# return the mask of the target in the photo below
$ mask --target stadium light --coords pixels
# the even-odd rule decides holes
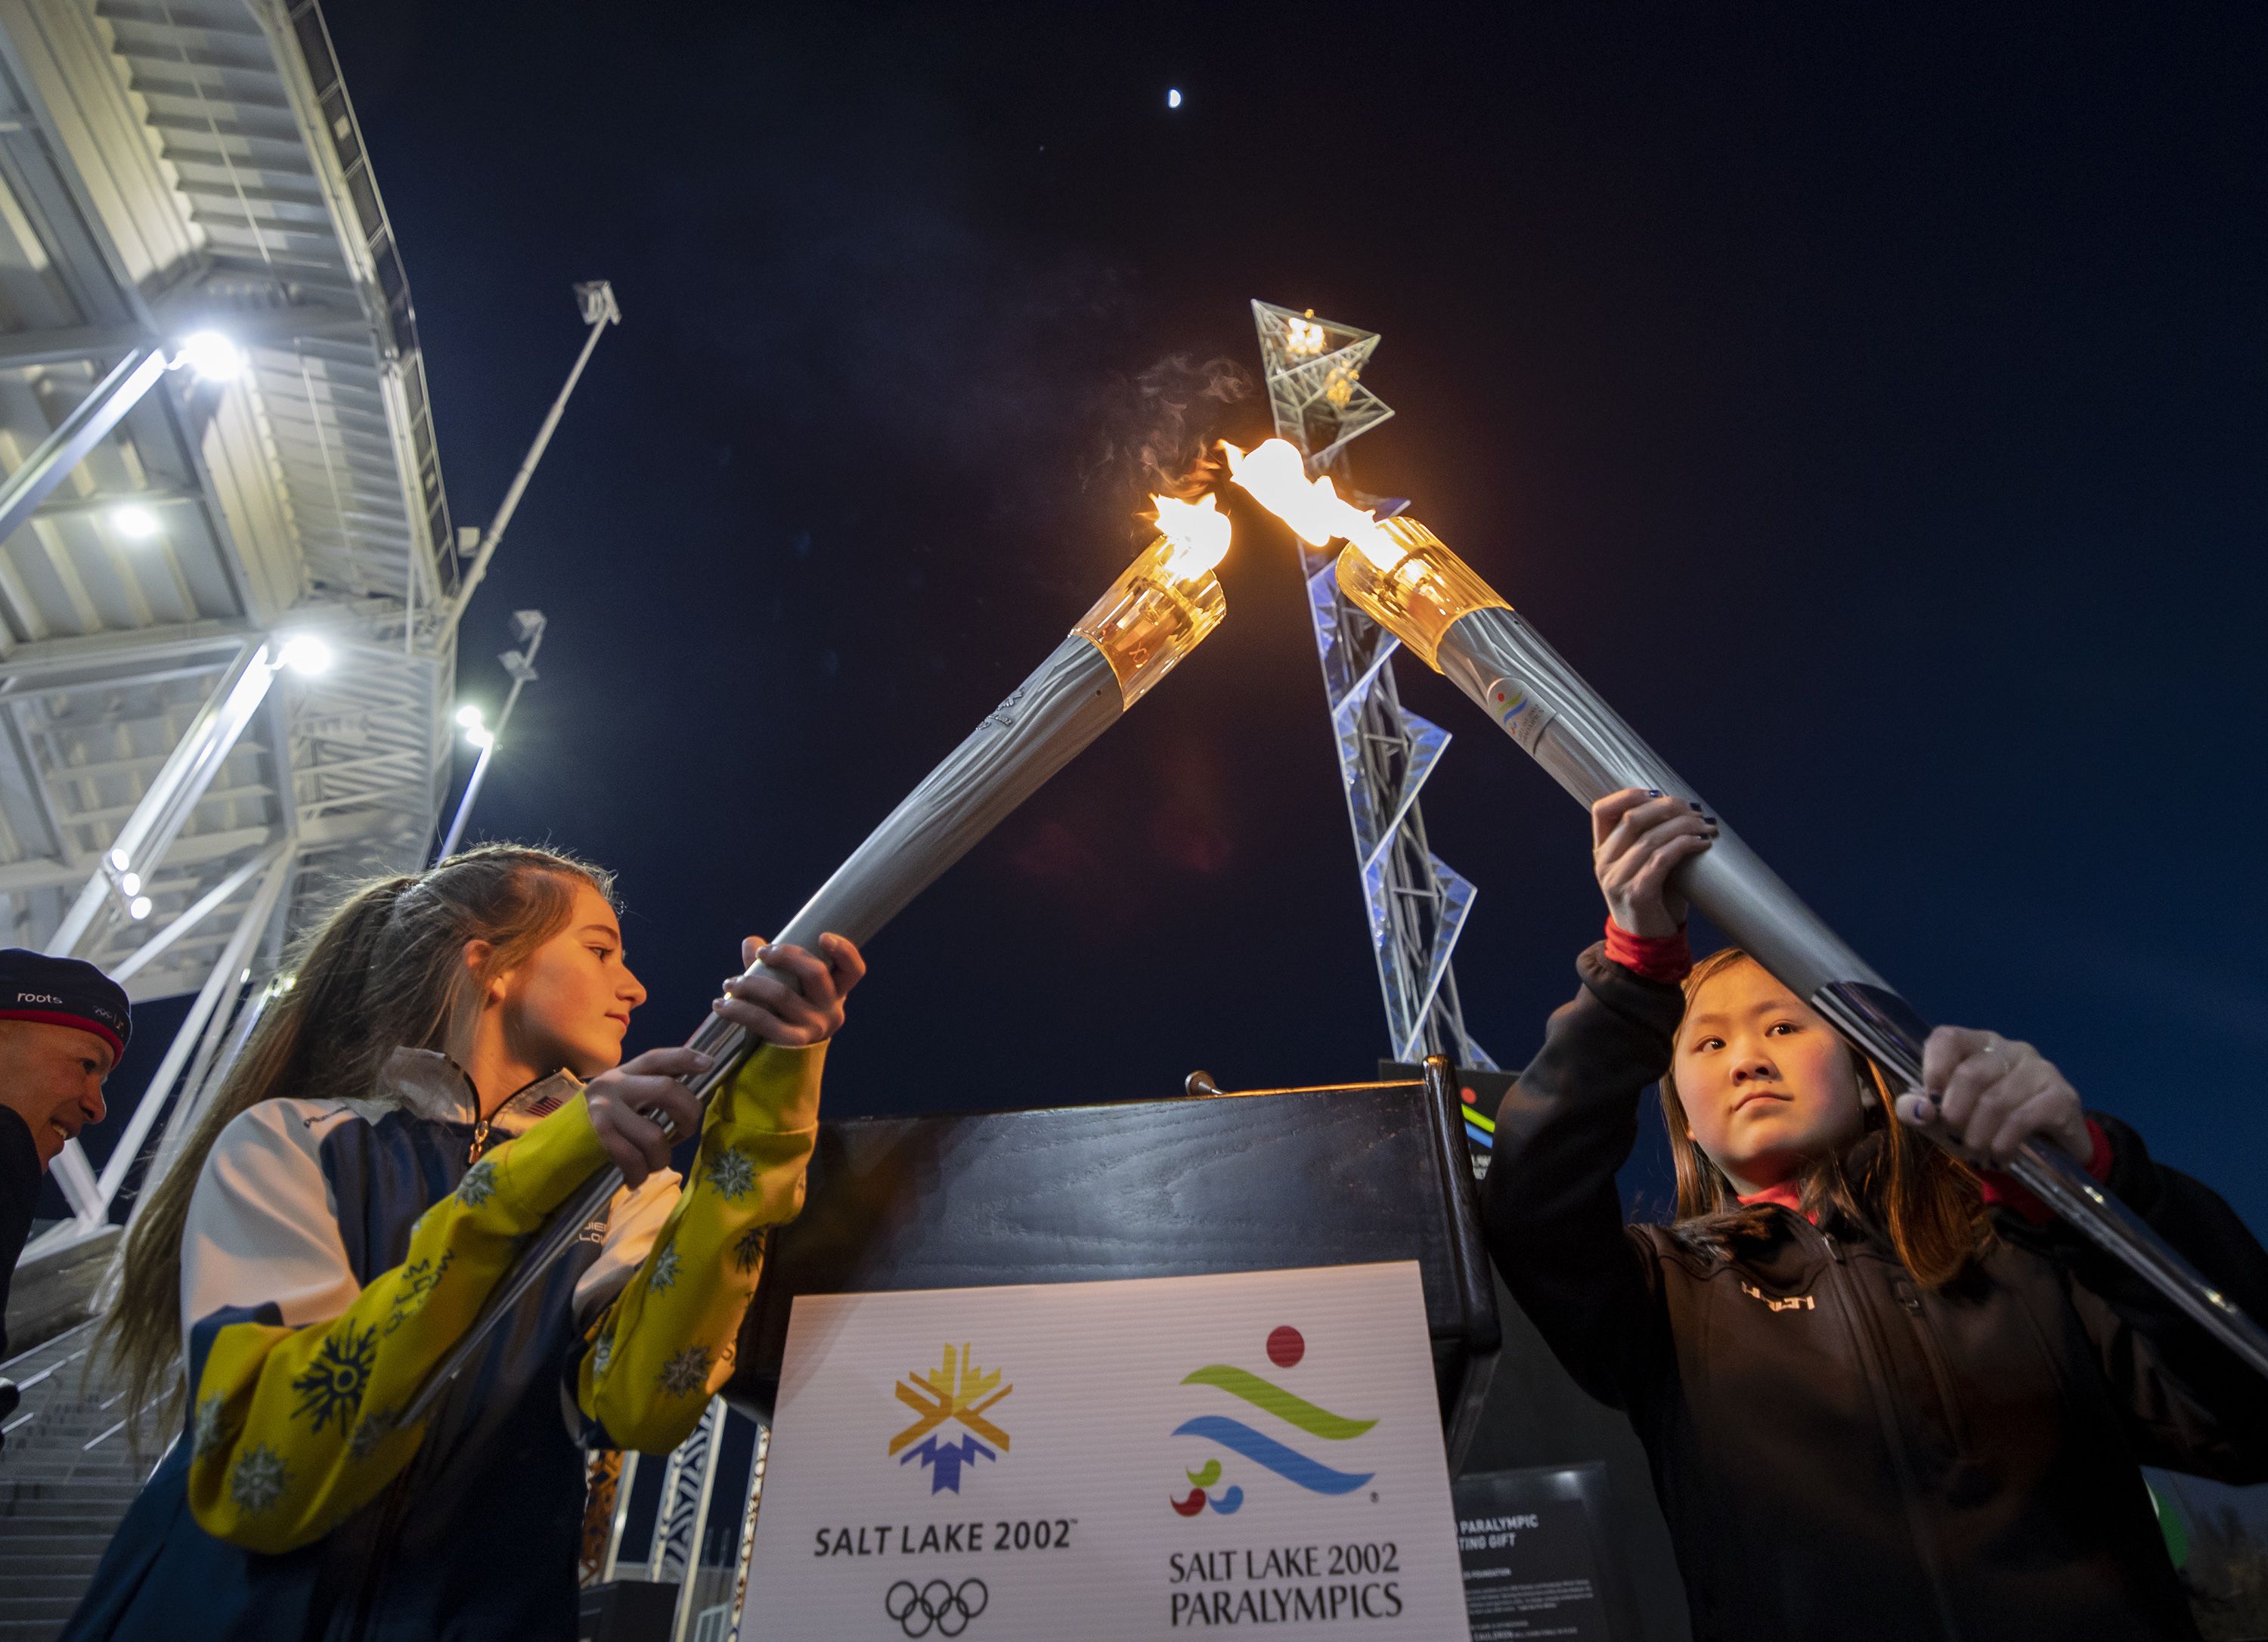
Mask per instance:
[[[200,330],[184,338],[173,364],[188,366],[202,380],[225,382],[239,377],[248,366],[248,357],[234,341],[217,330]]]
[[[111,511],[109,517],[113,526],[122,536],[134,541],[147,541],[158,534],[159,525],[156,516],[147,509],[140,506],[129,504],[117,507]]]
[[[319,637],[304,633],[292,637],[284,642],[276,666],[288,667],[303,675],[313,675],[326,671],[332,663],[333,654],[328,644]]]

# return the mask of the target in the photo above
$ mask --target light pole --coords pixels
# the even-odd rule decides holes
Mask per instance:
[[[620,309],[608,281],[578,283],[574,290],[582,320],[590,328],[585,343],[477,548],[474,560],[446,610],[443,626],[444,637],[454,631],[487,571],[497,548],[559,422],[585,368],[608,325],[621,323]]]
[[[456,720],[464,728],[467,742],[477,749],[478,757],[435,860],[445,860],[455,852],[481,788],[499,738],[504,731],[524,686],[539,676],[533,664],[545,631],[546,619],[541,611],[523,610],[513,613],[514,633],[525,647],[504,653],[499,659],[513,681],[493,728],[487,725],[480,708],[468,704],[460,709]]]

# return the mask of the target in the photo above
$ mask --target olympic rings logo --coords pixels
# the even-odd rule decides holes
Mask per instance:
[[[970,1622],[983,1612],[989,1602],[989,1590],[981,1579],[970,1577],[956,1587],[943,1579],[933,1579],[917,1588],[911,1581],[901,1579],[889,1587],[885,1599],[886,1615],[896,1622],[908,1638],[921,1638],[932,1633],[947,1638],[960,1637]]]

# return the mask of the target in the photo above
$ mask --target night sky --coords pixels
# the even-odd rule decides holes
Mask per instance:
[[[740,933],[776,929],[883,814],[1041,659],[1145,538],[1127,447],[1139,373],[1169,354],[1257,364],[1248,301],[1258,296],[1383,333],[1367,381],[1399,414],[1352,450],[1354,481],[1416,504],[1852,943],[1929,1013],[2036,1041],[2081,1088],[2268,1229],[2268,986],[2248,954],[2264,927],[2258,553],[2268,515],[2268,13],[2252,6],[1926,10],[1609,8],[667,7],[358,0],[328,17],[412,281],[456,517],[485,521],[581,340],[570,283],[611,278],[622,305],[463,630],[462,693],[495,706],[512,608],[543,608],[550,635],[479,808],[475,833],[559,843],[620,871],[632,962],[652,989],[632,1047],[680,1040],[732,967]],[[1167,682],[869,946],[873,970],[828,1064],[835,1116],[1164,1095],[1201,1065],[1230,1087],[1365,1075],[1386,1044],[1351,850],[1290,537],[1241,506],[1225,627]],[[1524,1060],[1601,918],[1581,813],[1446,684],[1407,661],[1403,698],[1457,737],[1424,800],[1435,849],[1481,887],[1457,965],[1471,1028],[1500,1062]]]

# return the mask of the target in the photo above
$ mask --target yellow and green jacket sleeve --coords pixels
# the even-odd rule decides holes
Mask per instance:
[[[802,1206],[806,1167],[814,1145],[824,1043],[800,1049],[762,1044],[712,1100],[688,1184],[636,1274],[594,1323],[578,1377],[578,1405],[614,1445],[651,1454],[666,1454],[685,1440],[729,1373],[740,1319],[757,1283],[766,1229],[792,1219]]]
[[[518,1138],[496,1147],[468,1170],[453,1192],[419,1217],[404,1262],[372,1280],[340,1315],[298,1328],[244,1318],[243,1307],[219,1311],[191,1330],[195,1417],[187,1496],[197,1523],[217,1539],[259,1552],[279,1553],[315,1541],[377,1495],[417,1451],[421,1427],[401,1428],[397,1413],[468,1325],[519,1248],[521,1240],[608,1160],[579,1094]]]

